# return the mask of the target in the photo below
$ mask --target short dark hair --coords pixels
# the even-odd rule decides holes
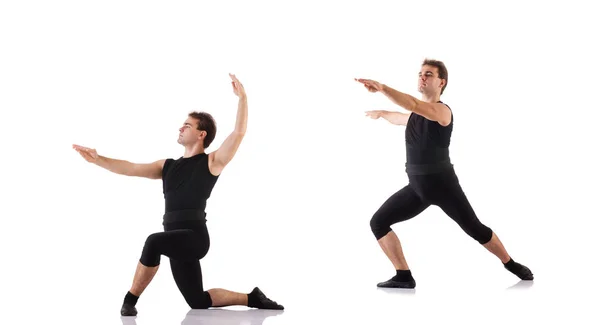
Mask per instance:
[[[203,112],[195,112],[188,113],[188,116],[197,120],[198,124],[197,129],[203,131],[207,133],[203,143],[204,149],[208,148],[214,139],[216,135],[216,123],[213,117],[209,113]]]
[[[437,67],[438,71],[439,78],[445,80],[445,83],[443,87],[442,86],[441,94],[443,93],[448,83],[448,73],[447,69],[445,65],[442,61],[431,59],[425,59],[422,64],[422,66],[427,65]]]

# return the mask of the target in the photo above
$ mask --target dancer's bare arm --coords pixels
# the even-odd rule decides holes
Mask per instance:
[[[367,111],[365,114],[373,119],[383,118],[392,124],[397,125],[401,125],[406,126],[409,118],[412,113],[413,112],[405,113],[393,111],[379,110],[373,110],[371,111]]]
[[[87,161],[95,164],[114,173],[127,176],[142,177],[152,179],[162,179],[162,169],[164,165],[165,159],[160,160],[150,163],[134,163],[124,160],[109,158],[104,156],[98,155],[97,150],[77,145],[73,145],[73,148]]]
[[[433,103],[422,101],[410,95],[406,94],[373,80],[367,79],[355,79],[361,83],[371,92],[381,92],[393,102],[409,111],[416,113],[432,121],[437,121],[441,126],[446,126],[451,123],[452,115],[450,109],[445,104],[439,103]]]
[[[233,159],[245,135],[247,126],[248,114],[248,110],[247,97],[243,86],[235,76],[236,75],[229,75],[232,79],[233,92],[239,97],[238,108],[235,127],[232,133],[228,136],[220,147],[209,155],[209,166],[210,172],[214,175],[219,175],[228,163]]]

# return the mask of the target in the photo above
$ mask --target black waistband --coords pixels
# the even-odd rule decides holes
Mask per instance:
[[[174,211],[166,212],[163,217],[163,224],[168,223],[183,221],[199,221],[206,222],[206,214],[204,210],[178,210]]]
[[[406,145],[406,155],[407,163],[412,164],[420,164],[424,162],[435,162],[448,160],[450,157],[449,148],[431,147],[423,147],[408,145]]]
[[[450,159],[447,159],[436,163],[428,164],[410,164],[406,163],[405,165],[406,169],[406,173],[410,175],[423,175],[437,173],[450,170],[453,168],[453,164],[451,163]]]

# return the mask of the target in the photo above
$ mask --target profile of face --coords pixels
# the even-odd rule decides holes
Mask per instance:
[[[433,66],[423,65],[419,73],[418,86],[418,92],[428,95],[432,95],[436,93],[440,94],[445,82],[445,80],[439,78],[438,68]]]
[[[206,135],[206,131],[202,131],[197,129],[198,125],[198,121],[194,118],[188,117],[184,123],[182,127],[180,127],[179,132],[178,143],[185,146],[192,145],[196,143],[201,143]]]

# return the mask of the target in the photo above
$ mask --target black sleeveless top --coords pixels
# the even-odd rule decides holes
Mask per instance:
[[[445,170],[452,166],[449,154],[449,148],[453,126],[453,113],[449,125],[444,127],[437,122],[429,120],[413,112],[410,116],[405,129],[406,163],[406,173],[414,175],[419,175],[435,173]]]
[[[195,210],[201,213],[205,211],[207,200],[210,196],[213,188],[219,177],[211,174],[208,167],[208,155],[205,153],[201,153],[194,156],[186,158],[182,157],[176,160],[172,159],[167,159],[162,170],[163,192],[165,200],[165,213],[167,214],[175,211],[188,210]]]

